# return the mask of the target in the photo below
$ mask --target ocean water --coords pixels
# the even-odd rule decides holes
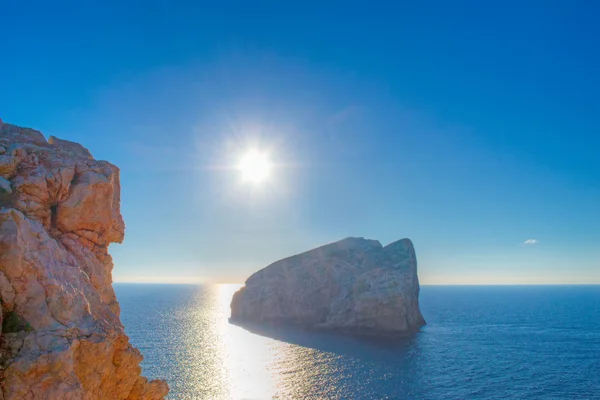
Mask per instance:
[[[143,370],[148,377],[167,379],[171,389],[169,399],[562,399],[600,399],[600,286],[421,287],[421,309],[428,323],[418,334],[404,340],[389,342],[360,340],[349,337],[271,327],[245,329],[228,323],[230,298],[239,285],[218,285],[212,286],[115,284],[122,310],[122,319],[132,343],[144,353]]]

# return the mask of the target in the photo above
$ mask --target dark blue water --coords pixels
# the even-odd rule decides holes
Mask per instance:
[[[302,332],[279,328],[255,327],[246,329],[229,324],[227,320],[231,295],[239,286],[138,285],[116,284],[116,290],[122,309],[122,318],[132,342],[146,356],[142,366],[149,377],[166,379],[171,387],[170,399],[515,399],[600,399],[600,286],[441,287],[424,286],[421,293],[421,307],[428,324],[420,333],[403,341],[390,343],[367,341],[333,335]]]

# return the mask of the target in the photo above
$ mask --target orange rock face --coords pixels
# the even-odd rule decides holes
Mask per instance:
[[[125,227],[120,212],[119,169],[107,162],[93,160],[86,149],[74,143],[54,138],[50,144],[38,131],[4,123],[0,125],[0,291],[2,332],[0,336],[0,400],[19,399],[128,399],[163,399],[169,390],[164,381],[148,381],[140,375],[142,355],[129,342],[119,318],[120,310],[112,285],[112,259],[108,253],[109,243],[123,241]]]

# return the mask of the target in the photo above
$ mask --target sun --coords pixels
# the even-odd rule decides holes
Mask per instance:
[[[238,166],[239,171],[242,173],[242,179],[246,182],[257,183],[261,183],[269,177],[271,170],[271,164],[267,154],[252,149],[243,156]]]

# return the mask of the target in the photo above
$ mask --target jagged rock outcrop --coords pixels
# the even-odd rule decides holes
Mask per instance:
[[[383,247],[378,241],[359,238],[348,238],[274,263],[250,276],[240,290],[234,294],[231,305],[231,321],[235,323],[277,321],[296,324],[310,328],[340,331],[353,334],[391,336],[402,335],[418,329],[425,324],[419,308],[419,283],[417,273],[417,264],[413,243],[407,238]]]
[[[120,212],[119,170],[108,162],[94,160],[86,149],[75,143],[54,138],[49,144],[40,132],[0,122],[0,294],[2,331],[0,337],[0,399],[58,399],[62,400],[101,399],[162,399],[169,391],[164,381],[149,382],[140,375],[142,355],[129,342],[119,318],[120,310],[112,285],[112,260],[107,251],[109,243],[123,241],[125,227]]]

